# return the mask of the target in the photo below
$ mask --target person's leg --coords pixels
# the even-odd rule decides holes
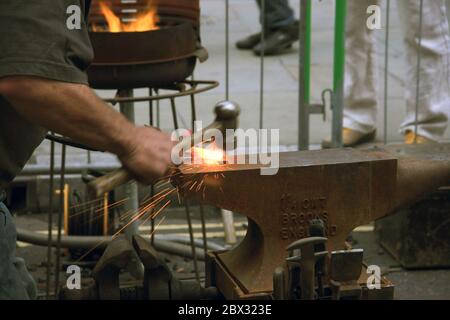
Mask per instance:
[[[13,299],[26,300],[30,298],[27,291],[26,286],[27,285],[16,266],[15,248],[16,246],[16,231],[10,213],[4,204],[0,201],[0,300]]]
[[[267,31],[291,25],[295,22],[294,10],[290,6],[288,0],[265,0],[265,13],[264,18]],[[263,20],[261,9],[262,7],[262,0],[257,0],[257,3],[260,9],[261,15],[260,21],[262,22]]]
[[[376,122],[378,98],[377,94],[377,73],[374,32],[370,30],[366,27],[366,21],[368,17],[366,11],[369,5],[377,4],[379,1],[369,0],[349,0],[347,10],[346,45],[345,89],[344,106],[344,118],[343,127],[365,134],[373,132],[375,128]]]
[[[418,135],[433,140],[438,140],[445,132],[450,112],[450,42],[449,29],[444,0],[424,1],[422,27],[422,46],[418,46],[419,38],[420,0],[402,0],[397,2],[400,19],[404,32],[404,39],[407,63],[408,67],[405,79],[407,111],[407,116],[401,127],[401,132],[414,132],[416,123],[417,62],[419,51],[421,55],[420,82],[419,91],[418,118]]]

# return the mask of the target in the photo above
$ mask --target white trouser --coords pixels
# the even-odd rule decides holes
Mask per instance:
[[[449,28],[446,13],[445,0],[424,0],[422,31],[422,44],[419,49],[419,20],[420,0],[398,0],[397,5],[399,18],[404,36],[404,45],[407,68],[405,76],[405,95],[407,111],[406,118],[401,126],[401,132],[415,129],[417,73],[417,63],[418,49],[421,53],[420,84],[418,114],[418,134],[434,140],[441,138],[447,126],[447,121],[450,115],[450,41]],[[370,132],[375,129],[378,104],[378,96],[377,92],[378,84],[377,65],[375,49],[375,33],[381,30],[370,31],[366,26],[368,5],[378,4],[379,0],[348,0],[347,41],[344,122],[344,127],[366,133]],[[393,105],[389,112],[396,112],[391,109],[398,107]]]

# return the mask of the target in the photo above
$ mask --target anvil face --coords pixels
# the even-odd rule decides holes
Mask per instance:
[[[280,168],[276,176],[262,176],[258,165],[227,165],[212,167],[193,167],[180,169],[182,174],[178,184],[185,196],[193,197],[202,202],[245,215],[250,220],[246,237],[235,249],[218,255],[222,263],[233,277],[244,293],[259,293],[272,291],[272,276],[275,269],[283,264],[287,256],[286,247],[294,241],[309,236],[309,224],[312,219],[322,219],[326,226],[325,235],[328,239],[328,250],[342,249],[347,235],[356,227],[374,220],[384,215],[394,207],[393,194],[395,194],[397,177],[397,159],[385,152],[375,151],[368,152],[349,149],[280,153]]]

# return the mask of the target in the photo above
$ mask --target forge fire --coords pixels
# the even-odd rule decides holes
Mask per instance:
[[[141,13],[136,13],[125,21],[122,21],[120,17],[115,14],[111,6],[105,1],[100,1],[99,4],[101,13],[106,21],[107,26],[101,27],[95,24],[92,26],[94,31],[98,32],[102,31],[107,32],[141,32],[155,30],[159,29],[158,23],[160,20],[157,14],[157,10],[150,0],[148,3],[148,8]]]

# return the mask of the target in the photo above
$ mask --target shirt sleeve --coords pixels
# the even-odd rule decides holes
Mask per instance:
[[[35,76],[65,82],[88,84],[87,76],[85,72],[93,58],[93,52],[90,42],[83,10],[85,7],[81,0],[0,0],[0,77],[15,75],[22,75]],[[71,14],[66,11],[72,4],[80,7],[80,29],[68,30],[67,21]]]

